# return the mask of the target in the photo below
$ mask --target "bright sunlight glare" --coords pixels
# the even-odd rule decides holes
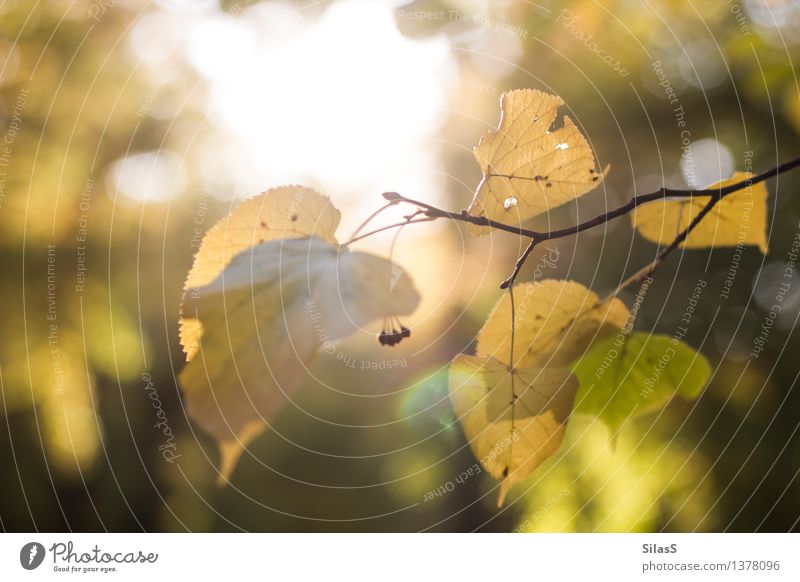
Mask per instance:
[[[197,19],[186,33],[187,60],[210,82],[209,118],[237,140],[239,170],[257,189],[252,192],[239,191],[241,196],[249,196],[269,185],[305,183],[315,186],[341,204],[372,208],[380,191],[397,190],[435,200],[440,187],[435,136],[446,115],[446,92],[456,73],[455,64],[444,38],[417,40],[405,38],[397,29],[391,7],[382,3],[347,0],[334,3],[312,21],[286,2],[259,3],[234,16],[213,13]]]

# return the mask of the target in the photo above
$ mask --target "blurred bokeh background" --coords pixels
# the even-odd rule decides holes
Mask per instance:
[[[380,192],[393,190],[455,210],[466,207],[481,175],[470,151],[481,135],[498,124],[501,92],[527,86],[559,94],[611,173],[602,188],[538,221],[538,226],[566,225],[659,186],[707,185],[739,169],[759,171],[799,155],[800,107],[796,63],[800,58],[800,4],[791,0],[674,1],[670,0],[442,1],[3,0],[0,4],[0,326],[0,476],[0,526],[3,530],[256,531],[796,531],[800,517],[799,346],[800,276],[797,271],[763,353],[755,360],[749,353],[776,296],[800,222],[800,174],[770,180],[770,253],[762,257],[756,249],[677,252],[663,267],[645,300],[636,328],[672,335],[699,278],[708,282],[686,340],[712,361],[714,378],[697,402],[674,401],[663,412],[632,421],[614,439],[593,419],[574,417],[563,449],[496,510],[496,483],[485,474],[455,480],[476,463],[447,401],[446,363],[471,345],[520,249],[520,241],[505,234],[471,240],[463,229],[444,223],[410,226],[400,236],[394,256],[414,277],[425,299],[412,320],[413,340],[388,350],[366,332],[339,345],[348,360],[319,356],[308,382],[243,458],[228,488],[215,486],[217,453],[213,441],[186,418],[175,377],[184,360],[176,334],[182,284],[201,235],[237,201],[279,184],[303,183],[321,190],[344,212],[341,239],[382,202]],[[538,249],[521,278],[571,278],[605,293],[653,257],[658,248],[633,235],[627,218]],[[364,240],[361,247],[385,254],[389,236]],[[426,493],[450,482],[453,490],[425,502]]]

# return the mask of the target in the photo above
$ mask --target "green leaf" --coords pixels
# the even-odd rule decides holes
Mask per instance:
[[[617,336],[599,342],[572,367],[580,382],[575,411],[598,416],[614,433],[627,419],[660,409],[676,394],[690,399],[697,397],[708,381],[711,369],[705,357],[678,339],[668,336],[637,333],[628,336]]]

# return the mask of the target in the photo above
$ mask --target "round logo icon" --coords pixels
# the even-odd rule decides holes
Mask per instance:
[[[23,546],[20,552],[20,562],[23,568],[27,570],[32,570],[41,565],[45,557],[45,549],[43,545],[37,542],[29,542]]]

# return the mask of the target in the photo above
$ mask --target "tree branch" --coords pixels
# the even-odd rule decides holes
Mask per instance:
[[[676,248],[685,240],[688,235],[715,205],[724,197],[800,166],[800,157],[746,179],[714,190],[702,189],[674,189],[662,188],[657,191],[635,196],[623,205],[581,223],[564,228],[546,231],[537,231],[509,225],[480,216],[469,215],[466,210],[456,213],[444,210],[423,202],[406,197],[394,192],[383,193],[383,197],[391,203],[404,202],[414,205],[421,209],[423,214],[430,219],[445,218],[478,226],[485,226],[531,239],[529,245],[517,261],[511,274],[501,285],[502,290],[512,285],[527,259],[537,244],[543,241],[566,237],[603,224],[621,216],[626,215],[640,205],[649,202],[675,197],[685,198],[710,197],[709,201],[685,230],[679,234],[673,242],[661,252],[651,265],[646,275],[651,275],[657,266]]]

